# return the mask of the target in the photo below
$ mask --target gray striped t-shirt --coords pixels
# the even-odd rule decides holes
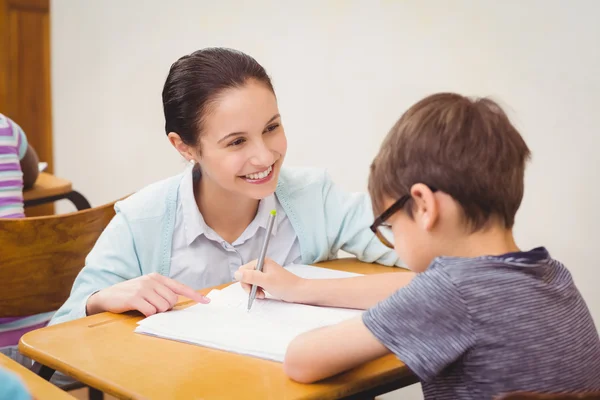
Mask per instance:
[[[368,329],[421,379],[425,399],[491,399],[499,394],[517,391],[558,392],[571,392],[600,389],[600,340],[589,311],[568,271],[560,262],[553,260],[544,248],[537,248],[528,252],[512,253],[501,256],[488,256],[470,259],[443,257],[437,258],[427,270],[419,275],[406,287],[401,289],[362,315]]]

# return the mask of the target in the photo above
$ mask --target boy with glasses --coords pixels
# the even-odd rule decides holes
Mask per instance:
[[[292,379],[302,382],[314,382],[392,352],[420,378],[426,399],[490,399],[503,393],[522,391],[556,393],[600,390],[600,340],[589,311],[567,269],[542,246],[525,252],[517,247],[512,232],[515,217],[523,196],[525,164],[531,155],[527,145],[501,108],[489,99],[470,99],[453,93],[440,93],[428,97],[413,105],[391,129],[371,167],[369,190],[375,211],[381,213],[371,228],[382,242],[395,251],[411,270],[417,273],[414,279],[377,304],[357,300],[380,290],[364,277],[314,282],[296,278],[275,263],[268,263],[261,273],[244,267],[236,277],[246,285],[257,284],[265,290],[288,301],[346,307],[365,305],[368,309],[361,317],[301,335],[290,344],[283,368]],[[337,296],[323,299],[323,287],[333,288]]]

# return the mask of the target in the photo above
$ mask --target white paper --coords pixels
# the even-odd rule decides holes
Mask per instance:
[[[251,312],[247,312],[248,295],[238,282],[220,290],[214,290],[209,293],[211,304],[197,304],[188,308],[154,315],[139,322],[136,332],[252,356],[282,362],[287,348],[292,339],[304,332],[343,321],[359,315],[363,312],[356,310],[326,307],[319,307],[285,302],[271,298],[254,300]],[[307,279],[325,279],[351,277],[360,275],[310,266],[295,265],[286,268],[292,272]]]

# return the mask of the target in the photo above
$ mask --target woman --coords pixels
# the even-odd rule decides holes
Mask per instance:
[[[279,264],[304,263],[308,264],[333,258],[341,248],[364,261],[393,265],[399,262],[396,255],[378,241],[368,228],[373,216],[367,195],[345,193],[334,185],[324,171],[309,169],[281,169],[287,150],[287,142],[273,87],[265,69],[251,57],[238,51],[221,48],[207,48],[183,57],[172,65],[163,89],[163,102],[167,135],[174,148],[192,165],[182,174],[148,186],[115,206],[117,213],[86,259],[86,264],[76,280],[70,297],[53,318],[51,325],[105,311],[120,312],[138,310],[147,316],[168,310],[176,303],[179,294],[200,302],[209,302],[193,290],[232,281],[238,268],[258,257],[265,233],[268,214],[273,208],[278,212],[267,256]]]

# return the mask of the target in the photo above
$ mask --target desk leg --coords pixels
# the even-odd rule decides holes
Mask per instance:
[[[50,381],[50,380],[55,372],[56,371],[48,367],[37,362],[34,362],[33,367],[32,365],[31,370],[44,379],[48,381]]]
[[[87,199],[77,191],[71,191],[70,193],[64,194],[33,200],[25,201],[23,206],[27,207],[39,205],[49,203],[63,199],[67,199],[71,201],[79,211],[82,210],[91,208],[91,206]]]
[[[76,206],[77,210],[82,210],[91,208],[91,206],[87,199],[77,191],[71,191],[70,193],[66,195],[67,200],[68,199]]]
[[[44,379],[50,382],[50,380],[55,372],[56,371],[48,367],[37,362],[34,362],[33,367],[32,365],[31,370]],[[89,400],[103,400],[104,398],[103,392],[97,389],[92,387],[88,387],[88,396]],[[76,382],[74,387],[71,388],[63,387],[63,390],[67,390],[66,391],[77,388],[84,387],[80,382]]]
[[[97,389],[90,387],[89,388],[89,400],[102,400],[104,399],[103,392]]]

